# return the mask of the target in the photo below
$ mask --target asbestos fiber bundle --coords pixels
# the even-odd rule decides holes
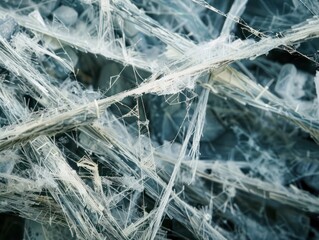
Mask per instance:
[[[319,2],[315,0],[206,0],[0,0],[0,240],[85,239],[137,239],[239,239],[319,239]]]

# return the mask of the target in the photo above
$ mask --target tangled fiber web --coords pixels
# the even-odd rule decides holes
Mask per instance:
[[[319,239],[319,53],[319,4],[317,0],[226,0],[1,0],[0,6],[0,239],[148,239]]]

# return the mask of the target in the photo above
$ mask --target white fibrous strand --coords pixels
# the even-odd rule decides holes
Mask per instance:
[[[0,220],[0,239],[17,239],[9,234],[20,234],[21,239],[150,239],[306,239],[318,239],[319,189],[319,54],[319,6],[316,0],[255,1],[239,0],[230,1],[196,0],[49,0],[0,1]],[[19,224],[20,230],[12,231],[11,217]]]

